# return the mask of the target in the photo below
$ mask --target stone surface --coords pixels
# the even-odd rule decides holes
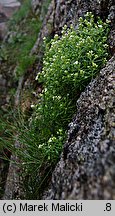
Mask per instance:
[[[10,160],[12,161],[10,162],[9,167],[7,178],[7,181],[6,182],[4,196],[2,198],[3,200],[20,199],[24,196],[24,194],[23,190],[22,190],[20,185],[21,181],[21,176],[18,174],[21,172],[21,168],[16,164],[20,163],[19,158],[17,156],[13,155],[12,154]],[[20,148],[20,144],[17,139],[14,144],[16,148]],[[15,160],[15,164],[14,162]]]
[[[0,0],[0,2],[3,6],[4,4],[4,7],[11,7],[20,6],[20,2],[17,0]]]
[[[2,40],[6,34],[7,32],[7,23],[8,19],[10,19],[15,11],[18,10],[19,6],[20,8],[20,2],[16,0],[0,0],[0,40]]]
[[[20,7],[20,2],[16,0],[0,0],[0,14],[4,16],[5,17],[10,18],[15,11]],[[0,23],[1,21],[1,16],[0,18]]]
[[[0,74],[0,105],[1,107],[4,103],[4,99],[6,98],[6,87],[7,83],[6,79],[1,75],[3,74]]]
[[[32,0],[32,8],[34,13],[37,14],[39,13],[44,0]]]
[[[69,125],[68,137],[67,141],[64,146],[63,152],[60,160],[53,174],[52,178],[51,187],[45,199],[90,199],[115,199],[115,111],[114,107],[115,83],[115,55],[108,63],[106,67],[102,69],[99,76],[93,81],[89,84],[85,91],[81,95],[77,103],[77,113],[73,120]]]

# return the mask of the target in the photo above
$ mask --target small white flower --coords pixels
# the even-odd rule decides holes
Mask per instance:
[[[38,74],[35,78],[35,80],[38,80]]]
[[[58,34],[55,34],[54,38],[57,39],[58,39]]]
[[[99,66],[95,63],[93,62],[92,62],[92,66],[96,68]]]
[[[70,35],[70,39],[73,38],[75,37],[72,35]]]
[[[78,73],[75,73],[74,76],[75,78],[78,77]]]
[[[77,61],[75,61],[74,64],[76,65],[80,62]]]
[[[80,75],[84,75],[85,72],[82,70],[80,70]]]
[[[62,99],[61,98],[61,96],[58,96],[58,100]]]
[[[52,138],[51,137],[48,141],[48,143],[51,143],[52,142]]]
[[[31,107],[32,108],[34,108],[36,106],[32,104]]]
[[[104,44],[103,46],[104,48],[108,48],[108,44]]]
[[[102,25],[98,25],[99,28],[102,28]]]
[[[47,92],[47,88],[46,89],[45,87],[44,92]]]

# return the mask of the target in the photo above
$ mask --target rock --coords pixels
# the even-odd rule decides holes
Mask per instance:
[[[16,0],[0,0],[0,40],[3,40],[7,32],[7,22],[12,16],[14,12],[18,10],[21,4]]]
[[[81,95],[77,103],[77,113],[72,121],[69,125],[68,137],[67,141],[64,146],[63,152],[59,162],[55,169],[53,174],[51,183],[51,187],[45,199],[84,199],[115,199],[115,119],[114,98],[114,94],[115,84],[114,80],[115,76],[115,55],[102,70],[97,78],[89,84],[85,91]]]
[[[1,42],[4,38],[7,32],[7,30],[6,23],[4,22],[2,23],[0,23],[0,40]]]
[[[5,103],[6,93],[6,82],[7,82],[5,78],[4,80],[4,76],[3,78],[2,74],[0,74],[0,106],[1,106]]]
[[[40,47],[41,47],[43,42],[43,38],[48,36],[52,35],[53,29],[53,19],[54,9],[55,11],[54,6],[54,1],[51,1],[51,4],[49,6],[48,11],[43,21],[43,24],[38,36],[37,40],[31,51],[31,55],[36,54],[40,55]],[[35,1],[38,2],[37,7],[36,5],[37,9],[39,6],[39,1]],[[33,8],[34,6],[34,0],[33,1]]]
[[[9,163],[8,162],[1,159],[3,156],[3,155],[0,151],[0,198],[1,200],[4,192],[5,183],[7,176],[8,169],[9,167]],[[10,153],[6,152],[8,153],[7,156],[10,156],[8,154]]]
[[[10,162],[9,167],[7,178],[7,181],[6,182],[4,196],[1,198],[4,200],[21,199],[21,197],[24,197],[24,193],[20,185],[22,180],[21,181],[21,176],[18,174],[22,172],[20,168],[17,164],[18,162],[19,164],[19,158],[17,156],[13,155],[12,154],[10,160],[12,161]],[[14,146],[15,144],[15,147],[20,148],[20,144],[16,139]],[[15,161],[16,163],[13,162]]]
[[[32,0],[32,7],[33,11],[37,16],[39,14],[41,7],[43,3],[43,0]]]

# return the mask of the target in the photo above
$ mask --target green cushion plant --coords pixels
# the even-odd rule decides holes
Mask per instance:
[[[62,136],[65,136],[65,132],[67,128],[67,126],[76,110],[76,101],[80,94],[91,80],[95,77],[100,70],[105,64],[107,60],[108,52],[107,38],[109,29],[107,23],[103,23],[103,21],[99,18],[95,24],[94,17],[91,13],[87,13],[84,19],[82,18],[79,19],[79,25],[76,31],[72,25],[69,29],[65,25],[62,31],[62,36],[60,37],[56,34],[49,44],[45,43],[46,47],[45,55],[44,56],[42,73],[38,73],[37,80],[43,84],[44,89],[41,95],[40,102],[36,108],[36,116],[39,117],[36,121],[36,125],[42,118],[42,122],[45,122],[45,125],[42,129],[43,131],[45,126],[48,132],[48,136],[46,136],[46,141],[48,144],[48,137],[51,141],[51,137],[55,137],[56,140],[55,145],[55,151],[59,150],[57,133],[59,130],[63,131]],[[60,148],[59,155],[61,150],[61,144]],[[46,41],[45,37],[43,41]],[[53,143],[54,146],[54,140]]]

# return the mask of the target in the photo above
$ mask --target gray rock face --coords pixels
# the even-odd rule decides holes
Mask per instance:
[[[77,113],[72,122],[70,122],[67,142],[65,143],[62,155],[60,160],[53,174],[51,187],[45,199],[111,199],[115,199],[115,129],[114,131],[115,123],[114,96],[115,91],[115,84],[114,80],[115,76],[115,55],[108,63],[106,67],[101,70],[100,74],[94,81],[90,83],[85,92],[81,94],[81,96],[77,102]]]
[[[41,8],[43,1],[44,0],[32,0],[32,8],[34,13],[38,14]]]
[[[1,74],[0,75],[0,105],[1,107],[4,103],[4,98],[6,98],[6,78],[5,80]]]
[[[7,32],[7,21],[12,17],[13,13],[19,9],[20,5],[21,5],[19,1],[15,0],[0,0],[0,40],[3,40]]]

